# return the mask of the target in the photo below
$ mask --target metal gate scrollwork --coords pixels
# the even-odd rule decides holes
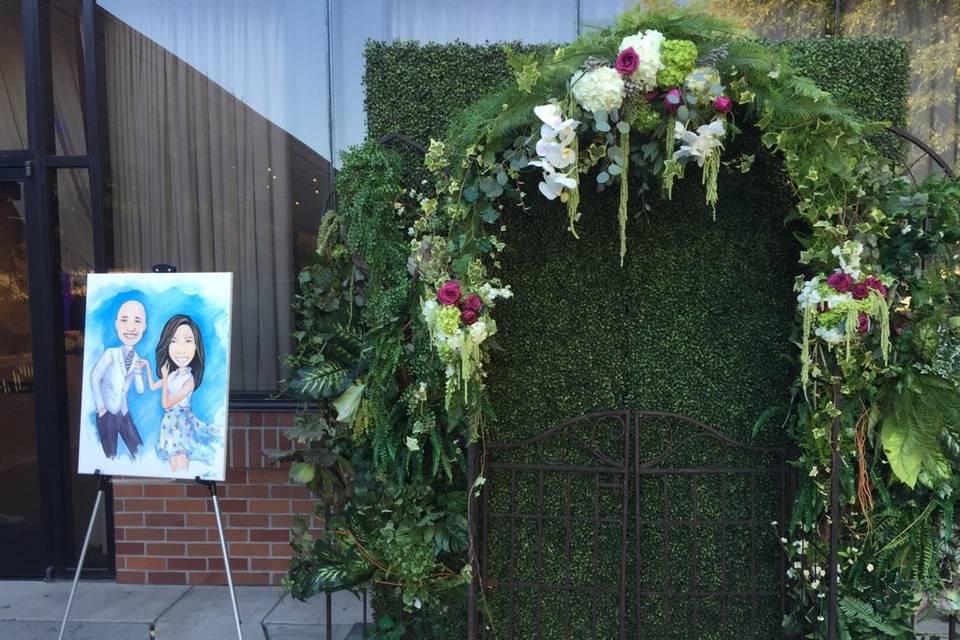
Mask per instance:
[[[539,639],[748,638],[767,640],[781,636],[780,625],[785,606],[783,585],[784,559],[779,540],[785,524],[791,473],[784,446],[758,446],[742,443],[695,419],[665,412],[619,410],[590,413],[566,421],[526,439],[510,443],[488,442],[471,467],[486,478],[480,498],[470,515],[481,594],[471,593],[469,637],[493,640]],[[479,621],[478,598],[490,613],[489,621]]]

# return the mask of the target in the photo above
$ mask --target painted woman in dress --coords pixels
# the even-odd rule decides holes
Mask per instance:
[[[186,471],[191,460],[209,464],[215,459],[217,435],[214,430],[195,416],[191,409],[191,396],[202,382],[204,367],[204,352],[202,336],[196,322],[187,315],[179,314],[170,318],[164,326],[155,352],[157,373],[161,380],[155,380],[147,367],[150,389],[162,388],[161,404],[165,412],[162,419],[157,451],[158,457],[169,462],[171,472]]]

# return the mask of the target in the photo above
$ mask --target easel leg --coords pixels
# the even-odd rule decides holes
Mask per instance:
[[[232,579],[232,574],[229,559],[228,549],[225,538],[219,506],[216,486],[216,482],[203,480],[198,476],[196,479],[197,482],[204,485],[209,489],[212,499],[220,540],[225,569],[234,616],[238,640],[243,640],[241,625],[235,590]]]
[[[67,605],[58,634],[58,640],[62,640],[80,576],[84,565],[86,555],[94,526],[105,491],[106,483],[109,482],[109,476],[101,475],[98,470],[95,475],[98,477],[98,490],[93,508],[86,532],[78,564],[69,595]]]

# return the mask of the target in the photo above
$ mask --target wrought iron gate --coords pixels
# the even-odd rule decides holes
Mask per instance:
[[[791,485],[784,447],[763,447],[742,443],[695,419],[670,413],[622,410],[591,413],[564,422],[523,441],[487,444],[471,466],[486,479],[479,503],[472,512],[472,533],[477,553],[480,593],[470,594],[470,637],[500,640],[519,638],[563,639],[704,638],[755,638],[766,640],[781,636],[780,621],[784,609],[782,536]],[[480,621],[476,611],[484,604],[490,613],[488,622]]]

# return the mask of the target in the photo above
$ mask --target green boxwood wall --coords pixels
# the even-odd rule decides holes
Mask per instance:
[[[757,139],[748,133],[727,154],[757,153],[752,172],[723,171],[715,222],[710,215],[695,171],[675,187],[672,202],[654,202],[653,211],[630,220],[627,262],[619,267],[615,194],[584,185],[580,241],[569,236],[562,208],[531,194],[532,210],[506,212],[504,275],[517,295],[498,309],[500,351],[490,366],[490,392],[498,416],[488,435],[499,441],[514,441],[586,411],[619,408],[671,411],[698,418],[741,441],[786,444],[775,419],[752,440],[753,422],[767,409],[785,406],[794,374],[795,348],[790,344],[798,247],[782,221],[792,206],[777,161],[760,153]],[[643,589],[685,592],[694,573],[713,590],[777,590],[776,539],[769,525],[782,505],[775,482],[759,477],[752,489],[743,478],[701,480],[673,476],[640,481],[640,536],[632,535],[636,503],[630,503],[628,618],[653,638],[775,638],[780,622],[779,598],[722,602],[712,598],[638,596],[633,589],[633,567],[640,567]],[[367,118],[371,138],[398,131],[420,141],[442,136],[452,115],[506,78],[505,58],[499,46],[392,44],[372,43],[367,46]],[[563,526],[549,526],[540,539],[535,525],[513,530],[492,524],[487,577],[586,586],[609,586],[619,567],[618,526],[583,527],[568,541]],[[866,117],[901,121],[905,112],[906,70],[902,44],[880,40],[819,40],[791,45],[795,62]],[[536,626],[544,637],[593,637],[593,610],[599,613],[598,637],[614,637],[617,599],[597,593],[575,608],[561,590],[543,594],[546,605],[534,614],[532,589],[489,593],[495,629],[514,628],[515,634],[494,637],[529,637]],[[593,517],[592,484],[520,473],[515,483],[491,473],[487,488],[493,510],[562,514],[568,501],[573,517]],[[668,463],[681,466],[714,463],[751,466],[767,461],[705,442],[681,449]],[[648,459],[685,436],[676,424],[651,422],[641,431],[640,456]],[[583,451],[559,441],[510,453],[512,462],[565,460],[584,464]],[[581,440],[615,456],[618,444],[606,423],[592,423],[578,428]],[[606,515],[619,516],[620,495],[605,489],[599,508]],[[885,152],[899,154],[898,145],[886,143]],[[567,544],[574,550],[571,564],[565,563]],[[692,523],[694,507],[702,523]]]
[[[371,41],[365,47],[366,70],[364,76],[366,91],[365,105],[369,135],[376,139],[387,133],[402,133],[422,142],[442,135],[451,117],[470,102],[504,81],[508,74],[501,45],[425,44],[414,42],[397,42],[387,43]],[[906,125],[909,84],[909,59],[905,42],[893,39],[864,37],[860,38],[821,38],[786,43],[794,65],[866,119],[890,121],[898,125]],[[880,144],[886,153],[893,155],[900,153],[900,144],[885,136],[886,142]]]
[[[868,120],[888,121],[897,126],[906,127],[908,114],[907,101],[909,94],[910,64],[906,41],[893,39],[864,37],[860,38],[819,38],[788,43],[792,63],[803,73],[831,92],[838,101],[855,109],[860,116]],[[874,137],[873,142],[888,158],[901,159],[904,149],[902,141],[893,134],[887,132]]]

